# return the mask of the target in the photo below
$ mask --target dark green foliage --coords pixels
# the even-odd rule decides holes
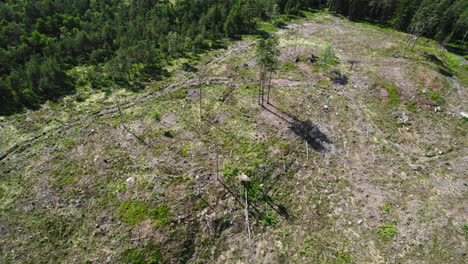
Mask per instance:
[[[253,20],[255,16],[251,16],[244,0],[230,1],[195,1],[183,0],[175,2],[165,1],[118,0],[114,1],[63,0],[23,1],[8,0],[0,2],[0,115],[11,114],[26,108],[36,108],[47,100],[54,100],[73,92],[76,86],[90,83],[92,87],[100,89],[115,85],[134,89],[139,86],[137,82],[159,79],[168,75],[163,68],[169,60],[176,57],[185,56],[187,52],[199,52],[216,46],[225,35],[233,37],[250,31],[254,26]],[[86,76],[78,82],[70,77],[68,71],[76,66],[92,66],[86,68]]]
[[[112,1],[64,0],[20,1],[7,0],[0,2],[0,115],[12,114],[26,108],[35,109],[48,100],[55,100],[74,91],[76,86],[89,84],[95,88],[107,90],[112,86],[140,89],[139,82],[164,78],[167,74],[163,67],[174,58],[220,46],[223,37],[236,38],[254,31],[257,21],[261,19],[280,23],[279,14],[301,15],[300,10],[311,8],[329,8],[354,20],[374,20],[401,30],[410,31],[417,26],[423,26],[423,34],[464,51],[466,47],[465,39],[468,26],[468,2],[464,0],[380,0],[350,1],[338,0],[320,1],[298,0],[234,0],[220,1],[216,0],[196,1],[187,0],[169,1],[118,0]],[[77,66],[86,66],[86,77],[76,81],[68,71]]]
[[[256,55],[258,60],[261,65],[261,66],[270,71],[272,71],[276,68],[278,61],[277,56],[278,58],[279,53],[278,44],[278,39],[274,37],[271,37],[267,39],[260,39],[257,46],[256,51]]]
[[[229,12],[229,13],[224,24],[224,31],[227,37],[237,37],[240,33],[245,32],[246,26],[249,23],[245,21],[247,17],[242,14],[242,1],[237,1],[234,5]]]

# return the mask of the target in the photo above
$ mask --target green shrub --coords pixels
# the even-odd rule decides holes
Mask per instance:
[[[331,45],[327,45],[322,51],[321,55],[320,57],[323,63],[327,65],[324,66],[331,65],[337,65],[338,63],[338,59],[335,54],[335,52],[332,46]]]
[[[277,217],[274,213],[267,212],[264,217],[262,222],[264,226],[270,226],[275,225],[279,221]]]
[[[175,133],[173,131],[169,130],[168,130],[164,132],[164,136],[169,138],[173,138],[175,137]]]
[[[160,120],[161,122],[161,114],[160,116],[159,112],[155,112],[153,116],[154,116],[155,121],[159,122]]]

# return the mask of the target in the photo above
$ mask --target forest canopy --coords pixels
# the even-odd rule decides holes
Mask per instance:
[[[35,109],[47,100],[53,100],[70,93],[85,82],[97,89],[117,84],[126,87],[133,87],[139,82],[166,76],[164,66],[173,59],[220,46],[224,38],[237,38],[244,34],[255,33],[259,21],[266,20],[281,23],[281,14],[300,16],[301,10],[316,9],[327,9],[347,17],[351,20],[369,20],[400,30],[409,32],[417,26],[424,28],[423,33],[426,37],[433,38],[444,44],[463,45],[468,29],[468,1],[464,0],[270,0],[99,0],[8,0],[0,2],[0,115],[15,113],[26,108]],[[85,67],[86,78],[76,78],[77,67]]]

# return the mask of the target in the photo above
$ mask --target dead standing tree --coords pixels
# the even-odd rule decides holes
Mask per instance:
[[[122,121],[122,126],[125,130],[126,131],[142,143],[147,147],[151,147],[145,140],[136,134],[128,128],[123,120],[124,120],[123,115],[123,113],[120,105],[120,101],[117,96],[116,100],[120,119],[121,123]]]
[[[257,45],[256,52],[257,59],[260,65],[259,80],[259,101],[260,105],[264,106],[265,96],[265,90],[268,89],[267,94],[267,103],[269,104],[270,95],[271,91],[271,84],[272,74],[276,69],[278,61],[277,58],[279,54],[278,43],[278,39],[275,37],[271,37],[267,39],[260,39]]]
[[[420,19],[412,28],[409,36],[404,45],[397,55],[395,55],[395,57],[399,58],[402,52],[402,56],[405,57],[408,50],[411,45],[411,50],[413,50],[417,42],[424,32],[425,30],[429,25],[429,28],[431,24],[434,20],[434,17],[430,17],[426,19]]]
[[[200,72],[198,76],[199,84],[198,83],[199,89],[199,118],[200,122],[202,121],[203,117],[203,98],[202,89],[203,83],[202,83],[204,76],[204,72]]]
[[[260,66],[259,75],[259,91],[258,100],[259,104],[263,106],[265,79],[266,81],[266,68],[264,62],[265,53],[266,47],[266,42],[264,39],[260,39],[258,43],[256,49],[256,55]]]

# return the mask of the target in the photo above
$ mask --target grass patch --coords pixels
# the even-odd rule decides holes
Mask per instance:
[[[175,90],[161,96],[161,100],[170,100],[185,99],[187,95],[188,92],[188,88],[186,87],[182,87]]]
[[[397,231],[393,224],[383,224],[377,229],[377,233],[382,239],[387,240],[388,240],[393,237],[397,234]]]
[[[231,180],[235,180],[236,178],[240,173],[240,169],[232,164],[228,163],[227,163],[223,166],[222,171],[222,173],[224,177]]]
[[[123,263],[134,264],[151,264],[164,263],[164,259],[163,256],[160,251],[156,246],[152,245],[148,245],[143,248],[139,248],[129,249],[125,250],[122,254],[122,261]]]
[[[430,42],[426,44],[424,41],[420,41],[418,45],[420,49],[430,54],[427,56],[428,60],[435,64],[441,71],[442,69],[442,74],[454,75],[458,75],[462,69],[461,64],[461,58],[458,56],[452,53],[444,51],[434,46],[435,44]]]
[[[127,224],[128,225],[133,225],[138,223],[147,218],[148,210],[148,208],[145,203],[142,202],[137,200],[127,200],[120,206],[119,211],[119,215],[123,222]]]
[[[126,200],[119,208],[119,215],[123,222],[129,225],[134,225],[146,219],[152,219],[156,227],[164,226],[170,223],[169,213],[170,209],[165,205],[160,205],[152,209],[149,208],[147,204],[141,201],[135,200]]]
[[[392,207],[392,205],[388,203],[387,203],[383,204],[383,205],[379,207],[380,211],[381,216],[382,215],[386,215],[385,214],[389,213],[389,212]]]
[[[66,185],[73,184],[75,181],[73,176],[66,176],[68,177],[63,177],[58,179],[56,182],[57,185],[61,187],[65,186]]]
[[[342,251],[338,250],[336,245],[329,245],[324,241],[319,238],[314,238],[307,240],[303,247],[298,252],[301,256],[306,256],[311,263],[330,263],[341,264],[352,263],[353,259],[349,255]]]
[[[258,24],[258,28],[261,32],[262,31],[269,33],[274,33],[278,31],[279,29],[280,28],[270,23],[266,22],[261,22]]]
[[[160,205],[162,206],[158,206],[153,209],[150,210],[149,213],[150,218],[153,219],[154,223],[156,227],[164,226],[170,223],[169,213],[170,211],[169,207],[168,207],[164,205]]]
[[[464,232],[466,237],[467,235],[468,237],[468,225],[461,225],[461,228]]]
[[[415,111],[416,113],[418,109],[416,103],[417,102],[410,101],[412,102],[409,102],[406,106],[407,110],[414,113]]]
[[[439,104],[441,104],[445,101],[444,100],[441,94],[437,92],[431,92],[430,95],[431,100]]]
[[[180,156],[185,157],[189,157],[190,155],[190,147],[188,144],[184,146],[183,149],[181,149],[178,153]]]
[[[401,101],[398,91],[398,89],[396,85],[392,84],[385,87],[388,93],[388,95],[389,99],[388,104],[393,105],[400,105]]]
[[[273,213],[267,212],[264,217],[262,221],[263,225],[266,226],[270,226],[274,225],[279,222],[277,215]]]
[[[293,62],[287,61],[282,64],[281,70],[286,72],[287,71],[294,71],[298,70],[298,68],[297,64]]]

